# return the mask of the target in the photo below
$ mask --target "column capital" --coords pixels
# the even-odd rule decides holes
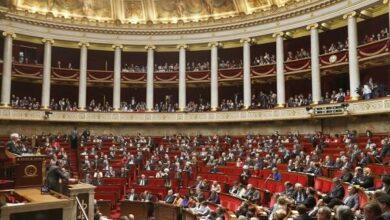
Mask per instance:
[[[123,45],[119,44],[116,44],[112,45],[113,50],[114,49],[119,48],[119,49],[123,49]]]
[[[355,19],[358,15],[359,14],[355,11],[353,11],[348,13],[347,13],[343,15],[343,19],[347,19],[351,17],[355,17]]]
[[[188,47],[188,45],[186,44],[180,44],[176,46],[178,47],[176,48],[180,49],[182,48],[187,49]]]
[[[271,36],[275,38],[277,37],[281,37],[285,39],[287,39],[292,38],[292,34],[289,32],[277,32],[275,33]]]
[[[88,47],[91,45],[87,42],[79,42],[78,45],[80,47],[84,46]]]
[[[243,44],[247,42],[247,43],[251,44],[255,43],[255,39],[253,38],[242,38],[241,40],[240,38],[240,43]]]
[[[151,49],[154,50],[156,49],[156,46],[154,45],[146,45],[145,48],[147,50]]]
[[[16,34],[12,32],[6,32],[6,31],[1,34],[5,37],[10,37],[15,38],[16,36]]]
[[[48,43],[52,45],[53,43],[54,45],[54,40],[52,39],[43,38],[41,41],[43,42],[41,43]]]
[[[311,24],[306,27],[307,30],[309,31],[313,29],[320,29],[320,25],[317,23],[313,23],[315,24]]]
[[[222,43],[218,42],[210,42],[209,44],[208,42],[208,47],[221,47],[224,45]]]

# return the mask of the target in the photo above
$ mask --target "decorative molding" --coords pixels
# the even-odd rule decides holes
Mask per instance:
[[[188,45],[184,44],[179,44],[178,46],[177,44],[177,49],[181,49],[182,48],[187,49],[188,47]]]
[[[144,49],[148,50],[150,49],[155,50],[156,48],[156,46],[154,45],[148,45],[144,47],[146,48]]]
[[[10,37],[14,39],[15,37],[16,39],[16,34],[12,32],[4,32],[1,34],[5,37]]]
[[[357,18],[358,14],[356,11],[352,11],[352,12],[347,13],[343,15],[343,19],[347,19],[351,17],[353,17]]]
[[[87,42],[79,42],[78,45],[80,47],[84,46],[88,47],[91,45]]]
[[[221,47],[224,45],[220,42],[210,42],[209,44],[208,42],[208,47]]]
[[[112,45],[113,50],[114,49],[119,48],[119,49],[123,49],[123,45],[121,44],[116,44]]]
[[[44,38],[40,41],[42,41],[42,43],[48,43],[52,45],[54,44],[54,40],[52,39],[48,39]]]
[[[65,112],[53,111],[49,118],[44,119],[45,115],[45,111],[35,110],[24,110],[5,108],[0,108],[0,120],[32,121],[72,122],[99,123],[189,123],[215,123],[238,122],[274,121],[283,120],[307,120],[311,119],[311,115],[307,112],[306,107],[300,107],[298,108],[281,108],[265,110],[252,110],[244,111],[222,112],[186,113],[182,112],[170,113],[155,113],[151,112],[145,113],[134,113],[114,112],[108,113],[86,112],[79,111],[75,112]],[[348,109],[348,114],[334,115],[328,115],[322,117],[344,117],[365,115],[390,113],[390,96],[386,98],[366,101],[350,102]],[[324,105],[323,107],[341,105],[339,104]]]

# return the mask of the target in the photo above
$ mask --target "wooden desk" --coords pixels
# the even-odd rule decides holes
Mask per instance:
[[[45,219],[53,219],[64,220],[71,219],[74,202],[69,198],[59,194],[54,194],[42,195],[40,189],[36,188],[26,188],[22,189],[17,189],[13,191],[15,196],[23,198],[27,202],[17,204],[13,206],[5,206],[1,207],[1,212],[0,220],[16,220],[23,219],[36,220],[44,218]]]
[[[155,211],[155,215],[156,219],[163,219],[178,220],[180,215],[180,207],[169,204],[162,202],[161,202],[157,204]]]
[[[148,215],[151,211],[151,208],[153,211],[154,205],[153,203],[136,201],[130,201],[122,200],[121,203],[121,216],[125,215],[128,216],[129,214],[133,214],[135,218],[136,219],[143,220],[147,220],[148,216]]]
[[[182,220],[198,220],[199,218],[189,210],[187,209],[182,209]]]

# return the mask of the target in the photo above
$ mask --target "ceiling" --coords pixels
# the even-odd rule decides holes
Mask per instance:
[[[147,22],[160,23],[193,22],[214,19],[246,15],[254,13],[272,10],[299,2],[301,0],[1,0],[0,6],[26,11],[33,13],[46,14],[50,12],[57,17],[72,18],[76,19],[81,18],[86,18],[90,20],[105,21],[120,21],[123,23],[149,23]]]

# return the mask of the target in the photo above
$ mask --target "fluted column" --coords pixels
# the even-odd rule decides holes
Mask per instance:
[[[51,77],[51,64],[52,48],[52,44],[55,42],[51,39],[41,39],[44,44],[44,50],[43,71],[42,91],[41,104],[41,108],[44,109],[48,109],[50,105],[50,97]]]
[[[357,48],[358,44],[357,25],[357,13],[355,12],[350,12],[352,13],[345,14],[343,17],[348,20],[348,49],[349,71],[349,76],[350,86],[351,100],[357,100],[359,99],[359,95],[357,92],[358,87],[359,89],[360,83],[360,75],[358,57],[358,53]]]
[[[86,109],[86,105],[87,85],[87,60],[88,48],[89,44],[84,42],[80,42],[79,44],[80,48],[80,68],[79,87],[78,106],[79,111],[85,111]]]
[[[121,89],[121,54],[123,46],[121,45],[113,45],[114,51],[114,68],[113,87],[113,110],[115,111],[119,111],[120,109]]]
[[[277,83],[276,81],[277,87],[277,106],[275,107],[284,107],[285,105],[285,85],[284,64],[284,50],[283,39],[285,34],[283,32],[279,32],[272,35],[276,38],[276,77]]]
[[[212,42],[214,43],[209,43],[209,47],[211,47],[211,101],[210,103],[211,107],[211,111],[216,111],[218,108],[218,46],[219,48],[222,44],[218,42]]]
[[[320,74],[319,47],[319,25],[317,24],[313,24],[308,26],[307,25],[307,30],[311,31],[310,32],[311,44],[311,73],[312,95],[312,103],[314,104],[318,104],[321,99],[321,78]]]
[[[145,47],[147,51],[147,72],[146,99],[146,107],[147,111],[153,111],[154,103],[154,58],[154,54],[155,46],[151,45],[149,45]]]
[[[241,42],[243,45],[243,95],[244,105],[244,109],[248,109],[251,105],[251,76],[250,69],[251,61],[250,50],[250,46],[252,42],[252,39],[248,38],[246,39],[242,39]]]
[[[13,39],[16,35],[14,33],[8,32],[3,32],[3,36],[5,37],[4,43],[3,60],[2,84],[1,93],[1,106],[4,107],[10,107],[11,88],[12,66],[12,57]]]
[[[179,51],[179,111],[184,111],[186,106],[186,51],[187,45],[178,45]]]

